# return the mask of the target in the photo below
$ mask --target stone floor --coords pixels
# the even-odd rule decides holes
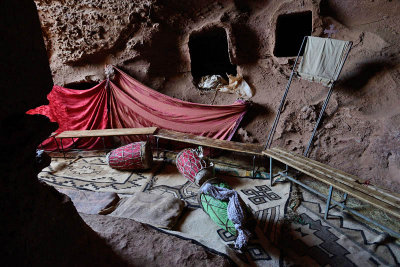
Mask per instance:
[[[231,262],[223,256],[218,255],[212,252],[200,245],[193,243],[192,241],[165,234],[149,226],[129,219],[117,218],[100,215],[92,215],[80,214],[84,221],[105,240],[107,244],[111,246],[115,253],[130,265],[135,266],[232,266]]]

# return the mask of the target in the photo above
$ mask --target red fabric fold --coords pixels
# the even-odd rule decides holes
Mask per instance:
[[[92,88],[84,90],[78,90],[65,88],[55,85],[47,97],[49,101],[49,105],[45,105],[28,111],[27,114],[41,114],[47,116],[53,122],[57,122],[60,127],[56,130],[57,134],[67,130],[83,130],[106,129],[108,125],[108,119],[107,104],[108,94],[106,88],[106,81],[104,81]],[[103,146],[101,138],[83,138],[78,140],[74,139],[77,148],[86,149],[95,149]],[[42,144],[43,148],[47,150],[55,150],[57,146],[53,138],[48,138]],[[65,150],[69,149],[73,144],[72,139],[63,139],[63,146]]]
[[[165,129],[205,136],[218,139],[226,139],[230,140],[238,125],[246,112],[246,103],[243,101],[238,101],[231,105],[209,105],[193,103],[184,101],[167,96],[152,89],[142,84],[117,68],[114,68],[115,72],[115,76],[110,84],[109,119],[112,128],[149,127],[154,126]]]

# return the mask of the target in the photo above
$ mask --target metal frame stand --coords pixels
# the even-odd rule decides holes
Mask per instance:
[[[60,142],[61,150],[64,156],[65,159],[66,157],[66,151],[64,150],[63,143],[63,139],[65,138],[60,138]],[[71,138],[72,142],[72,148],[73,146],[72,150],[76,145],[76,143],[74,139],[74,138]],[[103,139],[103,143],[104,145],[104,141]],[[79,139],[78,137],[77,139]]]
[[[46,150],[43,146],[43,142],[40,144],[39,145],[40,149],[45,151],[46,152],[53,153],[51,152],[58,151],[59,153],[63,152],[60,150],[60,147],[58,143],[56,138],[56,134],[52,133],[48,138],[48,139],[52,138],[52,139],[55,143],[57,147],[57,149],[53,150]]]
[[[264,148],[266,149],[270,147],[272,143],[273,137],[275,133],[277,125],[279,121],[280,115],[286,99],[292,80],[294,75],[296,66],[305,41],[307,37],[306,35],[303,39],[301,46],[298,53],[290,76],[283,96],[277,111],[277,114],[267,139],[267,141]]]
[[[273,174],[273,160],[270,156],[269,159],[269,172],[270,186],[272,187],[274,183],[275,182],[279,182],[277,179],[277,181],[273,181],[273,177],[274,178],[281,175],[281,173],[287,174],[289,168],[287,164],[285,164],[285,170],[281,172],[279,172],[275,174]]]
[[[277,112],[275,119],[268,136],[267,141],[265,145],[265,149],[270,148],[279,120],[289,89],[295,72],[295,69],[306,39],[309,36],[304,36],[302,43],[297,56],[294,64],[292,70],[289,80],[287,84],[286,89],[279,106]],[[311,136],[304,154],[305,157],[308,157],[313,140],[322,118],[329,101],[332,94],[335,81],[329,86],[329,90],[327,95],[325,99],[317,121]],[[350,45],[345,56],[343,63],[340,67],[340,69],[337,75],[336,79],[338,78],[341,72],[346,61],[353,44],[351,41]]]
[[[156,137],[156,151],[157,155],[156,153],[158,159],[159,157],[159,137]]]
[[[329,193],[327,199],[325,211],[324,219],[327,220],[328,216],[329,209],[331,208],[330,205],[332,197],[333,188],[332,184],[329,189]]]
[[[329,86],[329,89],[328,93],[324,102],[317,121],[312,134],[310,138],[306,149],[303,155],[306,157],[308,157],[312,143],[314,137],[318,128],[324,113],[329,101],[336,81],[335,81]],[[350,45],[348,49],[342,65],[341,66],[336,78],[336,80],[339,76],[343,68],[344,64],[346,61],[353,44],[353,42],[350,42]]]

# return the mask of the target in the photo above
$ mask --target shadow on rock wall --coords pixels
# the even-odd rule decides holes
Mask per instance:
[[[257,117],[260,116],[267,116],[274,113],[274,111],[270,109],[267,105],[264,105],[252,102],[249,107],[247,112],[244,117],[241,123],[241,127],[245,127]]]
[[[149,74],[157,76],[160,75],[168,76],[177,73],[180,59],[180,52],[178,48],[178,41],[179,35],[171,28],[167,26],[163,26],[158,32],[153,35],[149,47],[142,52],[142,56],[148,60],[150,64]]]
[[[259,57],[259,40],[256,33],[249,26],[245,24],[232,24],[232,32],[235,38],[237,64],[253,63],[256,62]]]
[[[362,90],[371,79],[378,75],[395,67],[395,64],[388,61],[377,60],[371,62],[360,64],[354,71],[350,72],[342,79],[338,83],[339,86],[347,90],[351,90],[351,92],[356,92]]]

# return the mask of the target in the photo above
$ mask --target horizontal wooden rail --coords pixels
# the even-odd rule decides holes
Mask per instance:
[[[260,156],[262,156],[263,146],[260,145],[243,143],[216,139],[184,133],[174,131],[170,130],[160,129],[153,135],[156,137],[169,140],[187,143],[225,150],[229,151],[242,153]]]
[[[146,128],[124,128],[112,129],[90,130],[83,130],[65,131],[56,136],[57,139],[68,138],[74,138],[97,137],[119,136],[140,135],[152,135],[156,132],[157,128],[158,127],[148,127]]]

